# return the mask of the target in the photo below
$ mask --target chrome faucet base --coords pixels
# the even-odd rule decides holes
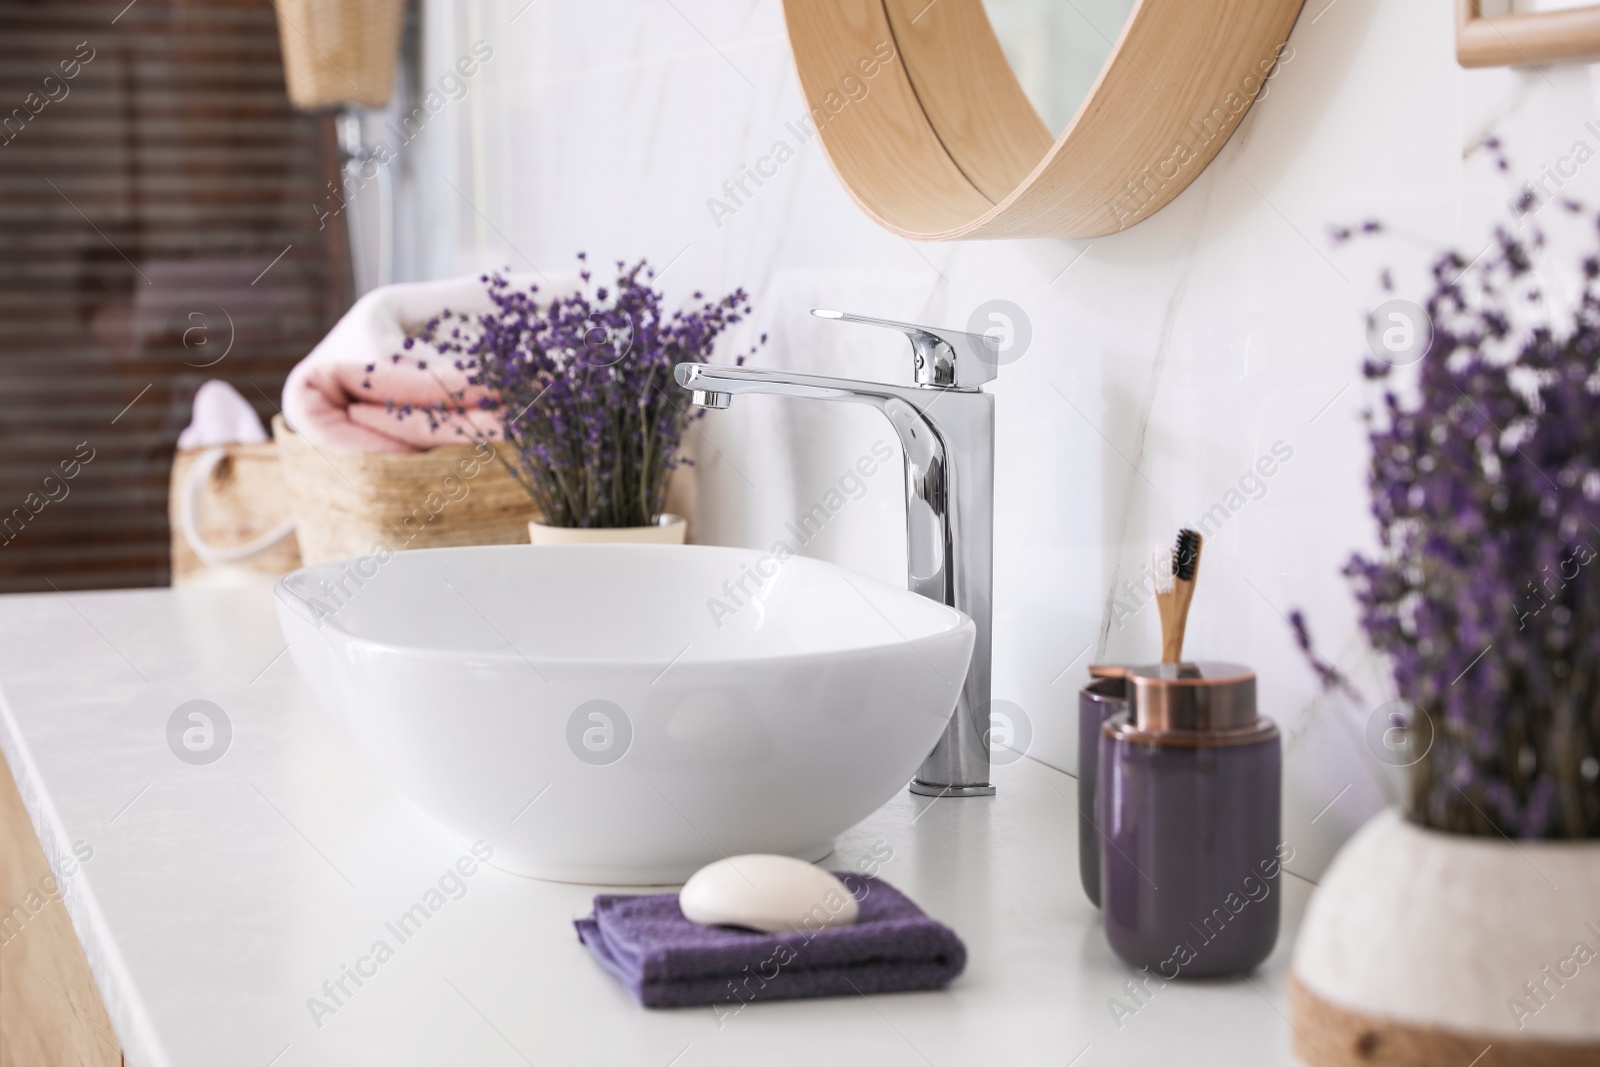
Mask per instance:
[[[992,796],[996,795],[996,788],[993,784],[959,785],[936,785],[923,782],[914,778],[909,786],[909,792],[916,795],[936,797],[953,797],[958,798]]]

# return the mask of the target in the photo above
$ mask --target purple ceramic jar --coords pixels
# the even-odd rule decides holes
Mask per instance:
[[[1080,879],[1085,893],[1097,907],[1100,903],[1100,854],[1103,847],[1102,835],[1094,819],[1096,786],[1102,729],[1107,720],[1127,710],[1126,687],[1122,668],[1115,668],[1116,677],[1097,677],[1080,691],[1078,731],[1078,797],[1077,801]]]
[[[1239,974],[1253,969],[1273,951],[1279,929],[1281,759],[1279,734],[1272,722],[1256,714],[1255,675],[1245,667],[1221,663],[1187,663],[1125,669],[1124,684],[1129,710],[1106,721],[1100,738],[1094,819],[1100,829],[1100,897],[1108,940],[1120,957],[1165,979]]]

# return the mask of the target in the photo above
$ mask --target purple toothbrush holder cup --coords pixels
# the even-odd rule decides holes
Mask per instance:
[[[1093,820],[1099,831],[1099,890],[1108,942],[1122,960],[1163,980],[1247,974],[1270,956],[1278,938],[1281,895],[1281,741],[1275,724],[1255,712],[1255,675],[1246,668],[1219,662],[1128,668],[1125,677],[1129,708],[1104,722],[1099,741]]]
[[[1095,799],[1102,729],[1109,719],[1128,710],[1125,681],[1120,675],[1096,677],[1079,692],[1077,813],[1078,821],[1079,865],[1082,887],[1089,900],[1098,907],[1100,903],[1100,855],[1103,847],[1102,834],[1094,819]]]

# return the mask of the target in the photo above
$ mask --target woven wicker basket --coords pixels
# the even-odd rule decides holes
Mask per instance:
[[[384,106],[391,96],[404,16],[404,0],[275,0],[288,93],[293,106],[305,111],[353,103],[375,108]]]
[[[169,507],[171,534],[172,584],[181,585],[221,578],[223,571],[240,571],[269,576],[281,575],[302,565],[294,533],[280,533],[289,514],[283,473],[275,446],[270,443],[229,445],[219,449],[177,451],[170,480]],[[190,487],[192,473],[197,483]]]
[[[318,448],[288,428],[280,415],[272,424],[294,513],[301,556],[307,564],[371,553],[379,543],[391,550],[461,545],[529,543],[528,522],[539,516],[529,497],[491,451],[465,446],[449,446],[418,453],[347,453]]]

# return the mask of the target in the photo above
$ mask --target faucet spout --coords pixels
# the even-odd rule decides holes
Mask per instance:
[[[947,729],[909,787],[914,793],[937,796],[981,796],[995,793],[989,778],[994,417],[994,399],[974,386],[907,386],[737,366],[685,363],[676,366],[675,379],[703,407],[726,407],[737,392],[864,404],[879,409],[894,428],[904,454],[908,589],[963,611],[975,620],[977,633],[971,663]],[[720,398],[720,403],[702,401],[701,397]]]
[[[696,389],[691,392],[691,403],[697,407],[707,409],[727,409],[731,404],[731,397],[730,393]]]

